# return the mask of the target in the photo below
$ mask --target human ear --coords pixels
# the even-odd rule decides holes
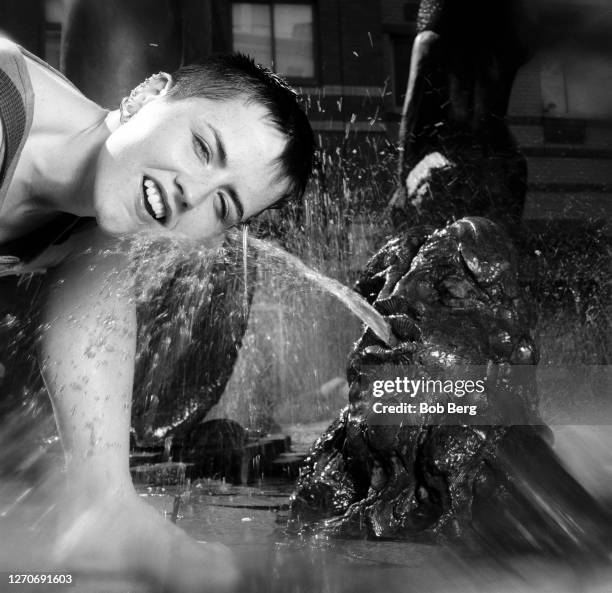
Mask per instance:
[[[121,123],[125,123],[146,104],[153,100],[166,95],[173,86],[174,82],[170,74],[164,72],[160,72],[146,79],[131,91],[130,95],[122,100],[120,106],[120,119]]]

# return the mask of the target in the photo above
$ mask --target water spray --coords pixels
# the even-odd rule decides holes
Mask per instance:
[[[309,267],[298,258],[272,243],[252,237],[247,237],[243,229],[243,241],[247,240],[259,252],[271,258],[282,262],[290,266],[304,278],[308,279],[326,292],[337,298],[340,302],[361,319],[367,327],[371,329],[381,341],[390,346],[394,346],[397,342],[387,321],[376,309],[351,288],[344,285],[336,280],[326,276]]]
[[[242,236],[243,260],[243,268],[244,290],[244,299],[243,303],[245,316],[248,316],[249,308],[248,281],[248,241],[249,227],[247,223],[241,224]]]

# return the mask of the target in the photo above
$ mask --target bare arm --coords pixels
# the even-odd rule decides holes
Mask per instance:
[[[136,337],[136,316],[125,258],[118,256],[97,256],[105,244],[104,239],[95,239],[92,253],[74,257],[50,274],[45,315],[47,326],[41,345],[43,375],[50,394],[66,455],[69,490],[61,501],[64,511],[60,536],[54,545],[54,555],[61,568],[97,574],[107,571],[115,575],[143,576],[155,589],[169,583],[177,593],[227,592],[236,586],[238,573],[231,555],[224,547],[211,544],[202,545],[189,538],[173,524],[161,518],[159,512],[136,495],[129,473],[129,431]],[[91,243],[86,235],[82,242],[84,247]]]
[[[130,416],[136,341],[136,319],[129,278],[125,272],[126,261],[120,255],[100,256],[99,252],[104,246],[104,240],[96,237],[89,254],[75,256],[51,273],[48,280],[48,294],[44,316],[45,329],[41,345],[41,363],[44,379],[51,397],[63,445],[66,453],[69,477],[85,484],[83,496],[98,494],[103,490],[117,494],[131,487],[128,464]]]

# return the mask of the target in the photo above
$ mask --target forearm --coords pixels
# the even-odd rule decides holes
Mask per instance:
[[[82,257],[51,273],[48,282],[43,334],[40,349],[43,376],[51,398],[66,458],[69,479],[85,481],[95,490],[98,486],[120,490],[130,487],[129,470],[129,429],[134,367],[136,323],[135,308],[130,298],[130,288],[126,283],[121,261],[116,258],[92,262],[89,257]]]

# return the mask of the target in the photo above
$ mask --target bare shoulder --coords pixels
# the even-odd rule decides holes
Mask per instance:
[[[80,94],[78,90],[62,75],[50,66],[44,62],[28,52],[23,54],[23,58],[25,62],[28,73],[36,90],[43,91],[52,88],[63,87],[72,91],[72,92]]]
[[[43,360],[57,359],[57,353],[72,352],[75,367],[86,376],[93,376],[101,371],[95,366],[108,358],[108,364],[117,368],[125,366],[125,360],[131,360],[135,349],[136,321],[136,311],[132,279],[128,272],[127,259],[114,243],[100,232],[84,234],[76,239],[81,243],[73,255],[47,273],[44,288],[44,298],[41,314],[45,330],[41,344]],[[112,349],[101,352],[94,358],[82,355],[98,343],[113,344]],[[106,372],[104,381],[93,381],[91,388],[101,385],[108,385],[111,380]],[[68,369],[64,372],[69,376],[75,369]]]
[[[0,36],[0,58],[4,59],[8,59],[19,60],[22,53],[20,47],[15,43],[9,39],[5,37]]]
[[[5,71],[9,79],[16,81],[24,93],[29,95],[28,100],[34,100],[34,123],[43,124],[46,128],[55,129],[51,124],[61,122],[63,116],[72,122],[82,117],[91,124],[91,116],[99,116],[105,111],[92,101],[85,97],[66,77],[39,58],[8,39],[0,37],[0,69]],[[62,109],[57,109],[60,104]]]
[[[15,102],[14,92],[17,92],[25,103],[26,110],[28,105],[33,99],[33,91],[31,83],[31,79],[26,62],[26,58],[20,46],[9,40],[0,36],[0,74],[1,78],[0,82],[3,86],[3,94],[10,104]],[[14,87],[11,92],[11,87]]]
[[[106,264],[114,266],[127,266],[128,258],[128,241],[108,235],[92,220],[92,224],[87,224],[77,230],[69,239],[70,253],[66,260],[66,266],[80,265],[79,262],[86,262],[89,266],[93,261],[102,266]]]
[[[34,92],[34,129],[50,130],[63,129],[67,123],[73,126],[82,120],[85,127],[91,124],[92,119],[100,118],[105,114],[104,110],[86,97],[70,82],[61,74],[51,67],[28,52],[24,57],[27,70]]]
[[[104,294],[113,292],[117,298],[123,294],[124,300],[130,300],[132,292],[132,285],[129,272],[129,260],[125,244],[101,231],[96,225],[73,234],[69,241],[69,253],[48,274],[49,286],[61,287],[61,291],[68,300],[76,304],[76,301],[84,302],[98,299]]]

